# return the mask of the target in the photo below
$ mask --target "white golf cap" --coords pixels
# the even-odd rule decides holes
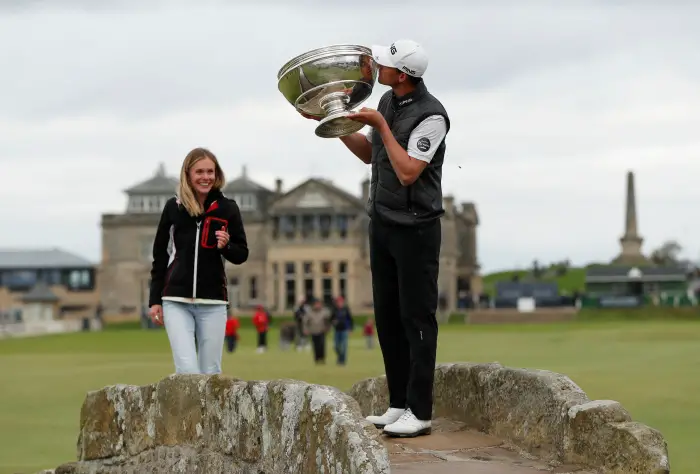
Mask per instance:
[[[425,51],[421,45],[414,41],[405,39],[395,41],[390,47],[377,45],[372,46],[372,51],[373,57],[376,63],[382,66],[396,68],[409,75],[416,77],[421,77],[426,71],[428,64],[428,57]]]

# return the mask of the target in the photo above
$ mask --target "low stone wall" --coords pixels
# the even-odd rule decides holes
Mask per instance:
[[[385,376],[356,382],[347,395],[336,388],[291,380],[255,381],[248,382],[224,376],[174,375],[154,384],[143,386],[114,385],[88,393],[81,410],[76,462],[64,464],[46,474],[206,473],[245,474],[275,473],[384,474],[391,472],[388,453],[381,440],[381,432],[363,418],[367,415],[383,413],[389,402]],[[601,473],[670,474],[666,441],[658,431],[632,420],[630,415],[617,401],[593,401],[568,377],[548,371],[507,368],[497,364],[439,364],[435,370],[434,418],[448,418],[506,441],[510,445],[553,465],[576,464]]]
[[[19,338],[39,336],[50,334],[57,334],[78,332],[82,330],[82,320],[74,319],[66,319],[64,320],[55,320],[29,323],[19,322],[0,324],[0,339],[5,338]]]
[[[513,445],[555,465],[568,463],[584,465],[600,472],[617,473],[669,474],[670,470],[666,441],[658,431],[632,420],[628,412],[616,401],[593,401],[568,377],[548,371],[506,368],[498,364],[439,364],[435,370],[434,417],[446,417],[464,422],[471,428],[488,433],[508,441]],[[388,405],[388,393],[385,376],[381,376],[356,383],[349,392],[358,402],[364,415],[383,413]]]
[[[346,473],[369,474],[390,472],[388,455],[374,426],[364,420],[357,401],[335,388],[288,380],[246,382],[222,376],[173,375],[155,384],[144,386],[112,385],[88,394],[82,407],[76,461],[54,469],[55,474],[142,473],[233,474],[284,473]]]

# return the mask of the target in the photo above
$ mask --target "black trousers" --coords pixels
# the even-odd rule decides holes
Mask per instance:
[[[438,329],[436,314],[438,299],[437,283],[441,240],[441,222],[437,220],[425,227],[415,228],[388,225],[375,218],[369,224],[370,259],[372,276],[374,307],[377,334],[383,357],[390,398],[390,408],[409,408],[419,420],[430,420],[432,416],[434,374],[436,357]]]
[[[263,332],[259,332],[258,335],[258,347],[267,347],[267,331]]]
[[[227,350],[230,354],[231,353],[235,350],[237,343],[237,341],[236,336],[230,335],[226,335],[228,336],[225,336]]]
[[[326,342],[326,333],[322,333],[318,334],[311,334],[312,343],[314,358],[315,362],[325,362],[326,354],[325,356]]]

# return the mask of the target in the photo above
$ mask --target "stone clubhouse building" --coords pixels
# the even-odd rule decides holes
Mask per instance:
[[[367,227],[368,219],[364,207],[369,191],[369,180],[361,182],[359,197],[347,192],[325,179],[312,177],[289,189],[284,189],[282,180],[277,178],[275,189],[269,189],[251,180],[244,165],[242,173],[227,183],[223,192],[237,201],[242,213],[250,250],[249,260],[242,266],[226,265],[231,306],[244,312],[261,303],[275,313],[289,313],[304,294],[327,300],[342,294],[355,312],[371,311],[372,298]],[[123,319],[138,318],[147,305],[153,240],[164,202],[174,195],[179,180],[168,175],[162,163],[152,177],[126,190],[127,204],[124,213],[102,214],[102,255],[99,273],[101,298],[105,317]],[[452,196],[446,196],[444,202],[446,213],[442,220],[443,235],[439,281],[439,290],[448,307],[454,309],[470,295],[481,293],[481,280],[477,256],[476,233],[478,215],[474,204],[469,202],[457,206]]]

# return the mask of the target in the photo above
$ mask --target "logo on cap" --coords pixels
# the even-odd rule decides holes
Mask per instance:
[[[390,51],[392,55],[395,55],[397,51],[397,49],[393,43],[390,47]]]

